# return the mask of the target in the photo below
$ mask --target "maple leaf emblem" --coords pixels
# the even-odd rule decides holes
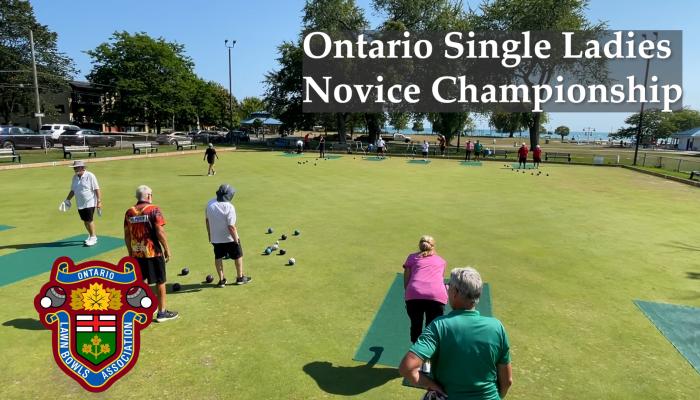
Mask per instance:
[[[90,311],[100,311],[107,310],[110,302],[110,297],[108,292],[103,288],[102,284],[98,283],[93,283],[95,284],[91,284],[86,292],[82,293],[82,298],[84,309]]]

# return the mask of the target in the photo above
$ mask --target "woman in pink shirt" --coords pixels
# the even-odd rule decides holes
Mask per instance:
[[[446,266],[446,261],[435,253],[435,240],[430,236],[421,236],[419,243],[420,252],[411,254],[407,258],[404,264],[404,281],[406,308],[411,322],[410,332],[411,340],[414,344],[422,332],[423,327],[428,325],[437,317],[443,315],[445,304],[449,301],[443,277]],[[425,325],[423,323],[425,318]]]

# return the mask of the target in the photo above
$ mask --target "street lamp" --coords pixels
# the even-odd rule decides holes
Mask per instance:
[[[231,51],[234,47],[236,43],[236,40],[231,41],[231,45],[228,44],[229,40],[225,38],[225,46],[228,50],[228,63],[229,85],[229,129],[231,130],[233,126],[233,113],[232,102],[233,98],[232,91],[232,86],[231,63]]]
[[[596,130],[594,129],[596,128],[589,127],[585,127],[587,128],[583,128],[582,131],[587,138],[587,141],[590,143],[592,140],[592,136]]]
[[[638,150],[639,144],[641,140],[643,119],[644,107],[645,103],[646,102],[642,101],[640,110],[639,119],[635,144],[635,149],[634,156],[633,165],[637,165]],[[649,57],[646,61],[645,77],[644,84],[645,91],[647,87],[648,75],[650,63]],[[658,41],[658,32],[653,32],[655,37],[655,41]],[[642,37],[646,40],[648,35],[642,33]]]

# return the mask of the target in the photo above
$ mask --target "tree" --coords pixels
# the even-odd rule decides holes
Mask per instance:
[[[143,120],[156,127],[156,132],[159,133],[163,125],[177,114],[188,111],[189,101],[192,97],[193,61],[184,54],[184,45],[166,41],[162,38],[154,39],[144,33],[115,32],[108,43],[103,43],[86,53],[92,58],[93,69],[86,77],[92,82],[103,86],[106,90],[106,97],[104,119],[116,125],[124,125]]]
[[[699,126],[700,126],[700,116],[697,111],[688,109],[682,110],[672,113],[665,113],[657,109],[652,109],[644,112],[642,122],[642,130],[640,143],[652,143],[659,139],[668,137],[673,133]],[[618,129],[619,130],[609,136],[615,139],[630,138],[636,138],[640,119],[640,113],[635,113],[626,118],[624,123],[629,126]]]
[[[389,114],[389,124],[393,126],[396,132],[400,131],[407,128],[410,118],[409,114],[402,112],[393,112]]]
[[[266,106],[264,101],[257,97],[246,97],[241,100],[240,106],[238,108],[238,117],[242,120],[249,118],[251,114],[256,112],[265,111]]]
[[[509,133],[510,138],[514,137],[515,132],[528,128],[527,119],[522,113],[510,112],[493,112],[489,120],[490,123],[497,131]]]
[[[278,48],[279,57],[277,61],[280,66],[278,70],[268,72],[265,77],[266,90],[265,95],[265,101],[269,106],[269,111],[283,122],[283,128],[291,130],[304,129],[310,129],[315,125],[316,117],[313,113],[302,113],[302,68],[303,52],[300,46],[292,42],[283,42]]]
[[[304,31],[317,31],[321,30],[337,36],[341,32],[360,32],[368,27],[368,23],[361,8],[357,6],[355,0],[308,0],[305,5],[303,12],[302,22]],[[350,113],[344,112],[336,113],[336,123],[338,135],[338,139],[340,143],[345,143],[346,139],[346,129]]]
[[[562,142],[564,141],[564,137],[569,135],[570,131],[569,127],[565,126],[560,126],[555,129],[555,134],[561,136],[561,140]]]
[[[579,31],[580,37],[590,36],[605,29],[605,23],[592,24],[585,16],[588,0],[486,0],[481,6],[481,16],[475,19],[479,25],[479,30],[508,31]],[[513,78],[521,81],[531,87],[535,84],[547,84],[557,75],[575,74],[581,81],[591,79],[606,80],[605,63],[601,60],[565,59],[559,55],[552,54],[548,60],[541,60],[536,58],[524,60],[513,70]],[[526,119],[530,137],[531,149],[538,145],[540,127],[543,123],[542,113],[530,112]]]
[[[73,60],[57,50],[57,34],[49,30],[47,26],[39,24],[36,19],[30,2],[17,0],[0,0],[0,64],[2,71],[0,71],[0,113],[4,124],[10,124],[14,115],[31,115],[36,110],[33,87],[31,50],[29,30],[33,32],[38,81],[40,94],[57,93],[68,88],[67,82],[75,72]],[[50,115],[54,108],[47,105],[43,98],[42,111]]]
[[[433,116],[433,130],[445,136],[448,147],[453,137],[457,136],[459,139],[459,135],[463,130],[465,125],[470,118],[468,113],[464,112],[460,113],[439,113]]]
[[[191,91],[192,97],[190,100],[191,107],[190,112],[187,116],[190,123],[192,115],[199,130],[202,126],[228,127],[230,129],[240,124],[239,114],[235,112],[238,107],[235,98],[233,102],[234,112],[233,121],[230,121],[229,106],[229,91],[217,82],[209,81],[205,81],[199,78],[194,78],[192,84],[196,87]]]
[[[416,121],[413,123],[412,130],[418,133],[424,131],[424,126],[422,121]]]

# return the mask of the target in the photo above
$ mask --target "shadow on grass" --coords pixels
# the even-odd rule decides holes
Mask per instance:
[[[83,246],[84,242],[82,241],[59,241],[57,242],[29,243],[19,244],[15,244],[0,246],[0,250],[5,249],[13,249],[20,250],[38,248],[57,248],[64,247]]]
[[[661,244],[664,246],[683,250],[694,251],[700,251],[700,247],[698,246],[688,244],[677,241]]]
[[[32,318],[18,318],[11,320],[7,321],[2,324],[4,326],[13,327],[18,329],[31,330],[44,330],[46,329],[39,320]]]
[[[374,347],[369,349],[376,353],[371,360],[365,365],[349,367],[334,366],[329,362],[324,362],[318,361],[307,364],[303,367],[304,372],[313,378],[321,390],[331,394],[350,396],[357,395],[383,385],[389,381],[400,377],[398,369],[394,368],[373,368],[383,351],[383,347]]]
[[[700,280],[700,272],[687,272],[687,278],[690,279]]]
[[[204,289],[213,288],[217,288],[217,286],[210,283],[203,282],[195,284],[181,284],[180,287],[181,287],[179,291],[173,291],[172,285],[177,282],[167,283],[167,294],[176,294],[198,292]]]

